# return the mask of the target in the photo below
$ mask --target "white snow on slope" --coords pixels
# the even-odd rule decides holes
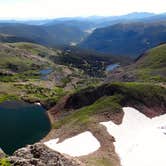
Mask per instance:
[[[74,157],[79,156],[87,155],[95,151],[100,147],[100,143],[99,142],[91,133],[92,132],[87,131],[71,138],[67,139],[61,143],[58,143],[58,137],[57,139],[53,139],[49,141],[44,143],[47,146],[52,149],[61,153],[64,153]]]
[[[115,137],[116,142],[114,143],[117,154],[119,154],[121,161],[122,166],[166,166],[166,115],[164,115],[151,119],[150,119],[135,109],[130,107],[124,107],[123,109],[125,113],[122,124],[120,125],[116,125],[112,122],[111,121],[107,122],[102,122],[101,124],[105,126],[110,134]]]

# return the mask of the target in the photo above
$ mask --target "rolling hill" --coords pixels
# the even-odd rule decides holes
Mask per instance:
[[[48,60],[45,59],[40,57],[33,54],[32,54],[24,49],[22,49],[18,47],[14,44],[13,43],[9,44],[5,43],[0,43],[0,60],[1,58],[0,65],[0,69],[2,70],[6,70],[17,73],[22,72],[29,70],[36,70],[44,67],[51,64]]]
[[[12,46],[27,53],[27,55],[31,54],[34,55],[39,58],[40,56],[42,59],[46,59],[50,62],[59,65],[63,65],[69,67],[73,67],[81,70],[85,73],[91,76],[99,77],[100,76],[104,76],[105,69],[107,65],[113,64],[115,63],[119,63],[122,65],[126,65],[130,63],[131,59],[128,58],[118,57],[111,55],[100,54],[93,51],[83,49],[75,47],[60,47],[59,49],[55,48],[50,48],[40,45],[32,43],[22,42],[16,42],[18,43],[13,43],[9,45]]]
[[[18,42],[16,43],[0,43],[0,95],[0,103],[6,100],[15,99],[21,99],[30,102],[35,102],[40,101],[44,107],[48,108],[58,100],[65,92],[67,93],[74,90],[87,86],[98,84],[101,80],[98,76],[104,76],[105,68],[103,62],[108,62],[112,63],[116,60],[109,57],[103,57],[99,55],[93,53],[78,51],[79,50],[71,51],[70,53],[66,50],[55,49],[32,43],[22,42]],[[97,57],[98,63],[95,62]]]
[[[166,44],[162,44],[158,46],[151,49],[150,50],[143,54],[138,58],[137,59],[134,64],[128,66],[123,68],[120,68],[116,70],[109,74],[108,79],[108,80],[112,81],[114,80],[119,81],[117,80],[124,81],[140,81],[162,82],[166,82]]]
[[[83,72],[78,69],[58,64],[54,61],[54,63],[48,56],[58,56],[58,52],[60,55],[60,50],[52,49],[37,44],[22,42],[16,43],[0,43],[0,103],[4,101],[15,100],[22,100],[27,101],[31,103],[40,102],[44,107],[49,108],[52,104],[54,105],[60,96],[64,95],[65,88],[69,87],[70,90],[78,86],[74,85],[81,80],[83,86],[85,78],[86,80],[88,76],[83,74]],[[72,79],[74,82],[73,84],[67,85]]]
[[[86,35],[86,33],[75,27],[65,25],[61,24],[55,25],[42,26],[36,25],[29,25],[18,23],[0,23],[0,33],[16,36],[17,38],[21,38],[25,39],[23,40],[24,42],[26,38],[27,41],[32,41],[32,42],[48,46],[71,45],[69,44],[73,43],[77,43],[81,41]]]
[[[149,76],[150,79],[155,80],[166,81],[166,48],[166,44],[162,44],[150,50],[146,53],[138,58],[135,64],[133,65],[136,70],[137,70],[138,76],[139,77],[143,76],[146,80],[146,75]]]
[[[32,41],[22,37],[18,37],[13,35],[3,34],[0,33],[0,42],[3,43],[9,43],[22,42],[34,42]]]
[[[69,46],[61,48],[62,53],[58,56],[50,56],[50,58],[53,62],[54,61],[59,64],[66,65],[81,69],[82,70],[87,74],[91,76],[98,77],[100,76],[103,77],[105,72],[106,67],[111,64],[115,64],[117,63],[123,66],[124,65],[130,64],[132,61],[132,59],[123,57],[119,57],[112,55],[108,54],[104,54],[98,53],[94,51],[83,49],[76,47],[67,47]]]

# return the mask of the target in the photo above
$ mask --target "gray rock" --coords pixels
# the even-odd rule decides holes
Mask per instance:
[[[6,157],[6,155],[0,147],[0,159]]]
[[[50,149],[43,144],[39,143],[33,145],[29,145],[25,148],[22,148],[14,152],[13,156],[12,156],[8,158],[11,164],[15,166],[84,166],[81,162],[76,159],[73,158],[59,153]]]

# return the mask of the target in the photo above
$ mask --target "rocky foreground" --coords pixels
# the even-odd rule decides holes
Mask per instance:
[[[7,157],[6,160],[7,161],[13,166],[84,166],[81,162],[76,159],[70,157],[65,155],[63,155],[58,152],[52,150],[48,148],[43,144],[39,143],[37,143],[33,145],[28,145],[27,147],[23,148],[20,149],[15,152],[14,152],[13,156]],[[0,155],[0,157],[4,159],[5,155],[1,150]]]

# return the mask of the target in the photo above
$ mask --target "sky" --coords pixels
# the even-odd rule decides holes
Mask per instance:
[[[96,15],[103,16],[121,15],[133,12],[146,12],[161,13],[166,12],[166,0],[0,0],[0,19],[40,19],[51,18],[68,17],[83,16],[83,17]]]

